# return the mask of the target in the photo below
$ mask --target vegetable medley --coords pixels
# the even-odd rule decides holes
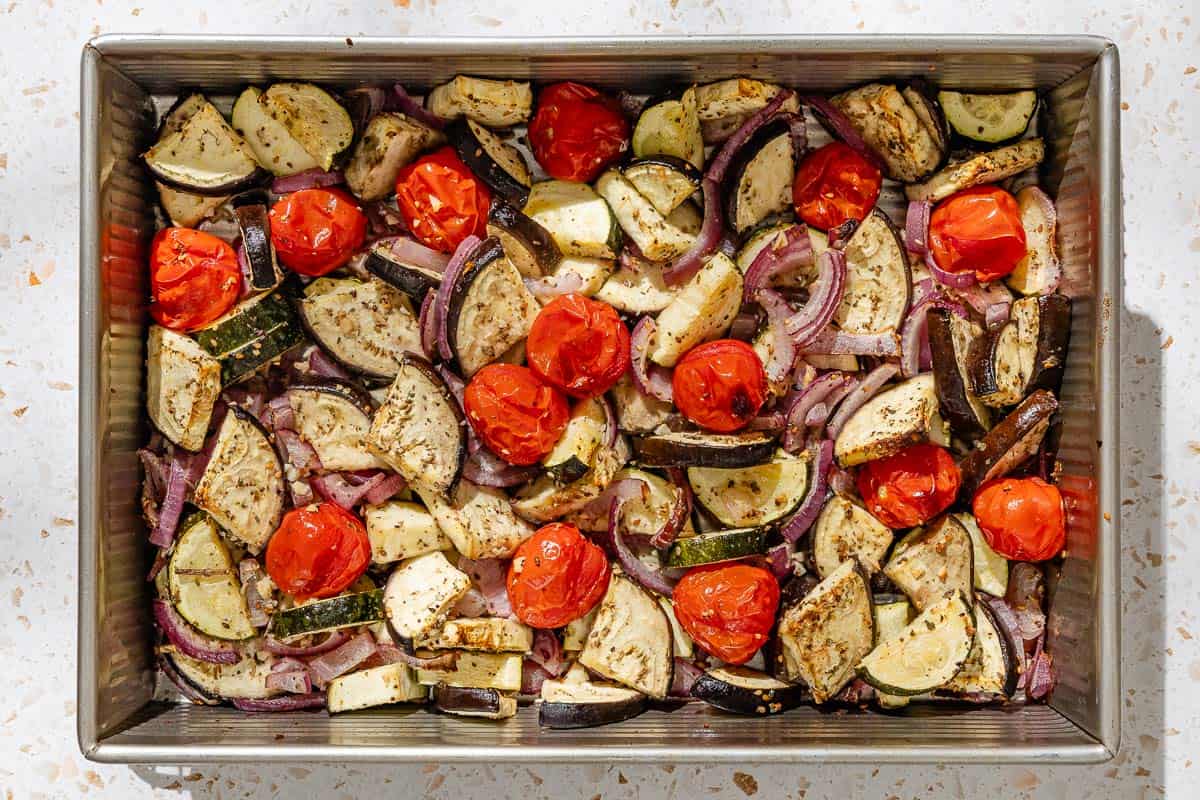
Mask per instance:
[[[1060,292],[1054,203],[1036,184],[1044,143],[1029,131],[1039,103],[1034,91],[989,96],[875,82],[824,98],[741,77],[645,97],[572,82],[542,85],[459,76],[418,101],[398,85],[341,91],[294,82],[244,90],[227,116],[202,94],[183,95],[166,113],[144,161],[160,192],[163,225],[150,248],[147,411],[156,431],[143,450],[143,510],[157,554],[153,569],[160,669],[190,701],[264,712],[324,707],[330,714],[395,703],[429,703],[444,713],[503,719],[536,700],[542,726],[567,729],[622,721],[661,701],[701,701],[725,712],[764,715],[811,703],[900,708],[914,699],[995,703],[1044,699],[1054,686],[1053,655],[1046,651],[1043,562],[1062,557],[1067,529],[1063,497],[1055,484],[1058,400],[1070,330],[1071,300]]]

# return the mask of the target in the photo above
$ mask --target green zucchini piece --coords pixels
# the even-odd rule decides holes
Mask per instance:
[[[274,637],[281,640],[293,637],[382,621],[384,617],[383,606],[383,589],[374,590],[338,596],[275,612],[271,624],[271,632]]]
[[[899,635],[911,622],[912,606],[905,597],[894,595],[888,596],[876,595],[874,605],[875,624],[878,643],[883,643]],[[878,692],[877,697],[880,707],[893,709],[905,706],[910,702],[909,697]]]
[[[543,458],[542,467],[558,481],[569,483],[582,478],[590,469],[596,449],[604,442],[606,436],[607,418],[602,402],[594,397],[576,402],[566,427],[552,450]]]
[[[194,334],[196,341],[207,351],[221,362],[223,383],[227,385],[249,376],[307,340],[296,312],[283,292],[277,290],[269,294],[251,297],[239,304],[226,316]]]
[[[255,633],[232,559],[216,523],[206,512],[191,513],[180,526],[181,533],[173,548],[166,572],[171,603],[184,619],[202,633],[224,640],[241,640],[253,637]]]
[[[725,530],[679,539],[672,546],[668,553],[666,567],[689,567],[737,559],[765,552],[768,528],[763,527]]]
[[[697,500],[723,524],[733,527],[746,527],[759,526],[781,519],[797,507],[804,498],[808,485],[808,458],[804,456],[793,456],[779,449],[768,463],[753,466],[727,469],[723,468],[691,467],[687,471],[687,477]]]
[[[929,692],[950,681],[961,669],[971,651],[975,636],[976,625],[973,605],[961,591],[947,590],[898,635],[878,645],[858,663],[857,672],[862,679],[879,690],[893,695],[912,696]]]
[[[1000,143],[1020,136],[1028,127],[1038,104],[1038,97],[1035,91],[1028,90],[1013,93],[997,94],[970,94],[954,91],[942,91],[938,93],[938,101],[949,124],[957,134],[968,140],[990,144]]]

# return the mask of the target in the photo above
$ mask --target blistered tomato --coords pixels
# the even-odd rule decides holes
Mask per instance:
[[[977,186],[956,193],[937,205],[930,216],[929,246],[936,264],[942,270],[953,273],[973,271],[978,280],[985,282],[1001,278],[1012,272],[1027,252],[1026,237],[1017,203],[1012,195],[996,186]]]
[[[673,595],[674,611],[680,625],[704,651],[734,665],[745,663],[767,642],[779,604],[780,592],[778,581],[768,570],[746,564],[734,563],[709,565],[692,569],[676,585]]]
[[[554,299],[540,310],[532,326],[526,344],[527,359],[531,369],[546,382],[577,398],[586,398],[600,395],[612,387],[628,369],[630,362],[630,347],[629,332],[612,306],[572,292]]]
[[[860,469],[857,478],[857,486],[867,509],[887,526],[896,529],[917,526],[934,517],[952,504],[961,486],[961,473],[949,452],[937,445],[925,443],[911,446],[893,455],[865,463]]]
[[[401,215],[413,236],[430,248],[447,253],[453,252],[463,240],[472,235],[482,237],[486,235],[486,222],[491,203],[491,194],[462,161],[452,147],[445,146],[419,158],[401,170],[396,184],[396,198]]]
[[[514,612],[523,623],[538,628],[557,628],[585,615],[599,602],[606,592],[611,572],[608,560],[601,548],[587,540],[573,524],[553,523],[541,528],[519,546],[510,565],[507,580],[507,592]]]
[[[211,234],[187,228],[169,227],[158,232],[150,245],[150,285],[152,297],[150,312],[158,324],[176,331],[196,330],[219,318],[233,307],[240,293],[242,276],[235,252],[229,244]]]
[[[862,221],[875,205],[881,189],[882,177],[879,169],[846,144],[835,141],[809,153],[801,163],[793,184],[793,201],[797,216],[807,224],[824,231],[837,227],[850,220]]]
[[[746,426],[758,413],[766,399],[767,381],[761,361],[751,346],[741,340],[723,339],[700,345],[687,352],[675,365],[672,380],[674,402],[684,416],[699,426],[721,433],[734,432]]]
[[[285,195],[272,206],[270,213],[270,233],[279,261],[292,270],[308,276],[321,276],[343,265],[363,246],[368,219],[355,200],[343,191],[335,189],[313,188],[301,190]]]
[[[535,158],[552,177],[562,180],[589,182],[599,175],[602,170],[617,160],[629,144],[630,129],[617,101],[588,86],[571,81],[547,85],[539,94],[537,110],[528,128],[528,136]]]
[[[332,502],[323,502],[293,509],[287,513],[268,544],[265,561],[267,571],[273,581],[282,591],[295,595],[298,600],[329,597],[339,594],[364,573],[370,560],[371,548],[364,524],[358,517]]]
[[[473,376],[464,393],[465,414],[474,431],[490,450],[511,464],[528,465],[536,463],[553,448],[566,426],[570,413],[565,395],[539,378],[528,368],[516,365],[496,363],[486,366]]]
[[[1061,552],[1065,544],[1065,514],[1062,496],[1058,488],[1037,477],[1025,478],[1005,478],[988,482],[977,491],[973,504],[973,511],[981,531],[993,550],[1009,559],[1024,561],[1040,561],[1052,558]]]

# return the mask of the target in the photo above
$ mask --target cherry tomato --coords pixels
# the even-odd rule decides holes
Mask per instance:
[[[507,575],[507,590],[510,602],[517,617],[528,625],[539,628],[557,628],[585,615],[601,600],[607,589],[611,573],[609,562],[602,549],[583,537],[576,526],[568,523],[551,523],[539,529],[516,550]]]
[[[843,142],[834,141],[812,152],[802,161],[793,184],[793,200],[797,216],[806,223],[823,231],[835,228],[849,220],[862,221],[875,205],[881,189],[882,178],[880,170]]]
[[[545,383],[525,366],[497,363],[486,366],[474,375],[464,391],[464,407],[466,416],[476,434],[491,451],[510,463],[518,465],[533,465],[552,449],[566,427],[569,415],[568,401],[561,392]]]
[[[866,463],[860,468],[857,478],[857,486],[868,510],[883,523],[895,529],[917,526],[934,517],[953,503],[961,484],[961,474],[950,453],[940,446],[926,443],[911,446],[893,455]]]
[[[617,101],[588,86],[573,82],[562,82],[546,86],[540,92],[537,111],[528,127],[528,136],[535,158],[552,177],[563,180],[589,182],[598,176],[602,170],[617,160],[629,145],[630,127]]]
[[[343,591],[366,571],[371,555],[371,545],[363,522],[355,515],[332,502],[323,502],[293,509],[287,513],[268,544],[265,563],[268,574],[279,588],[301,600],[331,597]]]
[[[741,429],[758,413],[766,399],[767,381],[761,361],[751,346],[739,340],[723,339],[700,345],[687,352],[676,364],[672,379],[674,402],[683,415],[696,424],[713,431],[727,433]]]
[[[526,342],[527,359],[530,367],[544,381],[576,398],[596,397],[610,389],[628,369],[630,362],[630,347],[629,332],[615,310],[608,304],[590,299],[580,294],[570,293],[556,298],[541,309],[532,326]]]
[[[742,563],[708,565],[692,569],[679,581],[673,593],[674,609],[678,622],[704,651],[729,663],[744,664],[768,641],[780,600],[780,588],[776,579],[768,570]]]
[[[491,203],[491,194],[462,161],[452,147],[445,146],[420,158],[400,170],[396,186],[396,198],[401,215],[412,234],[427,247],[451,254],[469,235],[486,236],[486,222]]]
[[[280,262],[294,271],[307,276],[321,276],[345,264],[364,243],[368,219],[355,200],[343,191],[334,189],[310,188],[287,194],[277,201],[270,210],[270,227],[271,239]]]
[[[1016,199],[1004,190],[994,186],[977,186],[956,193],[936,206],[930,217],[929,245],[938,268],[953,273],[974,271],[978,280],[985,282],[1001,278],[1011,273],[1027,251],[1025,233]]]
[[[237,301],[240,292],[242,276],[235,252],[230,245],[213,235],[188,228],[170,227],[158,232],[150,245],[150,279],[152,298],[150,312],[158,324],[176,331],[196,330],[224,315]]]
[[[973,510],[980,529],[993,550],[1010,559],[1024,561],[1042,561],[1055,557],[1063,550],[1065,543],[1065,514],[1062,496],[1057,486],[1048,483],[1037,477],[1025,478],[1003,478],[986,483],[977,491],[973,503]]]

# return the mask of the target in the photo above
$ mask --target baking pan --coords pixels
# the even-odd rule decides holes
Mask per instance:
[[[85,45],[82,60],[81,264],[78,735],[85,756],[105,762],[318,761],[525,761],[800,762],[804,761],[1097,762],[1111,758],[1119,746],[1119,546],[1118,361],[1122,263],[1117,49],[1097,37],[981,36],[833,36],[592,38],[367,38],[118,36],[100,37]],[[186,86],[226,95],[248,83],[301,78],[333,85],[397,81],[422,90],[459,72],[542,81],[574,79],[618,89],[632,76],[648,88],[747,74],[807,90],[835,90],[873,79],[924,77],[937,86],[980,91],[1036,87],[1048,94],[1041,124],[1049,149],[1042,181],[1057,199],[1065,291],[1075,299],[1070,352],[1062,396],[1064,491],[1069,500],[1068,557],[1050,583],[1049,646],[1061,679],[1050,705],[967,710],[947,704],[915,704],[902,714],[828,714],[809,707],[771,718],[735,718],[694,703],[673,712],[653,711],[617,726],[583,731],[540,731],[533,708],[501,723],[479,723],[397,706],[329,718],[324,712],[258,715],[156,699],[145,534],[137,509],[137,449],[147,432],[141,417],[146,293],[142,255],[153,228],[153,189],[138,161],[154,123],[154,102]]]

